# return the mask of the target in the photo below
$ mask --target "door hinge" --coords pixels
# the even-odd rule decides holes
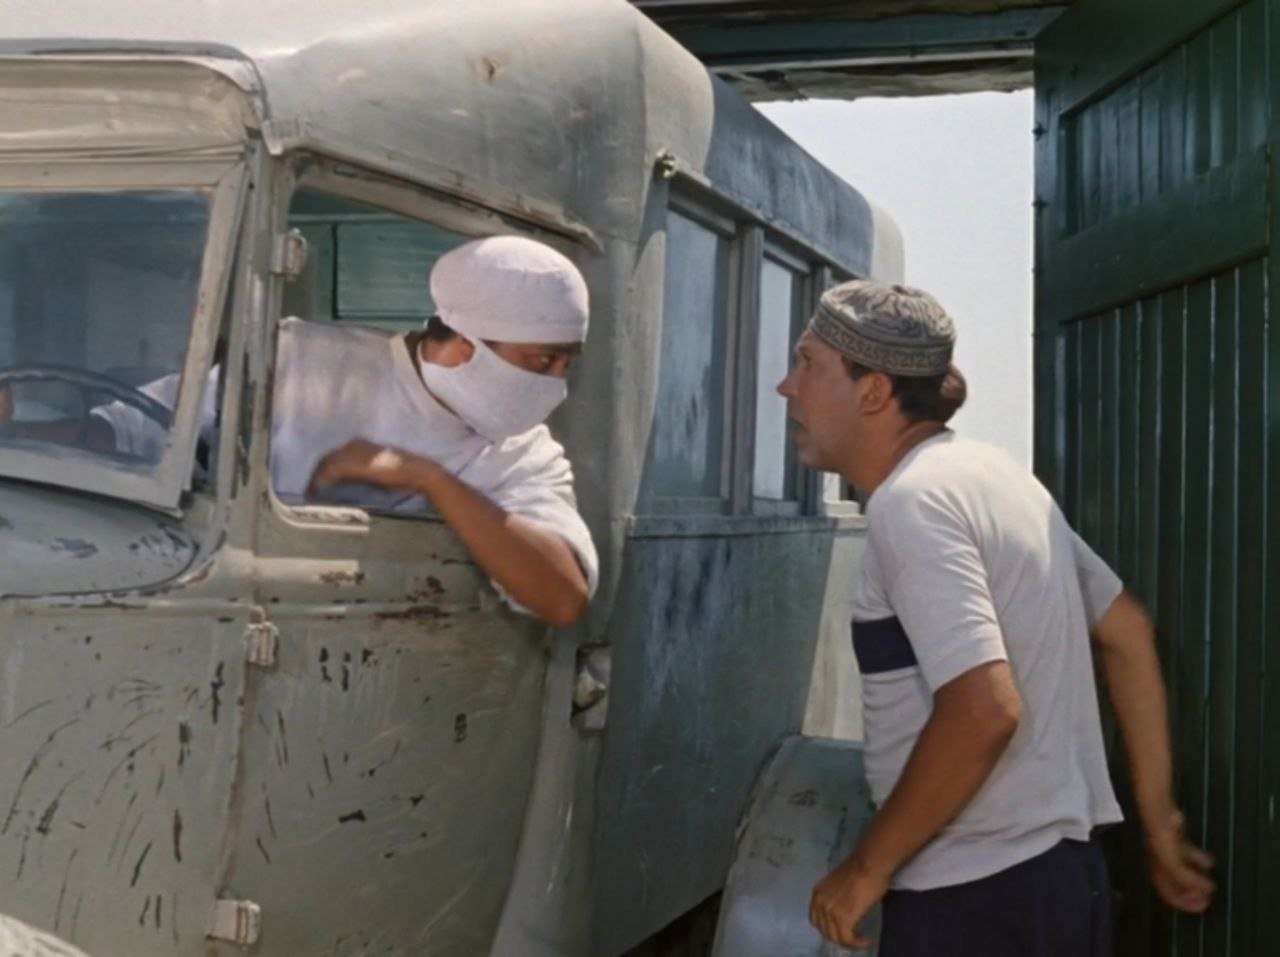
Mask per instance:
[[[279,629],[270,621],[263,620],[251,622],[245,627],[246,660],[251,664],[266,668],[274,667],[277,662],[279,639]]]
[[[273,274],[282,276],[291,281],[301,275],[306,265],[308,249],[307,240],[299,229],[294,228],[276,237],[272,250],[270,270]]]
[[[261,926],[261,909],[257,903],[249,900],[220,899],[215,901],[210,928],[207,934],[208,938],[228,941],[241,946],[248,946],[257,942],[260,936]]]

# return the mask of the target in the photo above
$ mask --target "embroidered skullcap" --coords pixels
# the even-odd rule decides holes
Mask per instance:
[[[540,242],[520,236],[497,236],[471,241],[446,253],[435,263],[428,282],[438,315],[449,327],[469,337],[503,342],[526,343],[582,342],[588,329],[588,289],[580,272],[565,255]]]
[[[916,288],[867,280],[852,280],[834,287],[823,294],[809,325],[814,336],[854,362],[876,371],[905,376],[932,376],[946,373],[951,363],[956,335],[952,319],[931,295]]]

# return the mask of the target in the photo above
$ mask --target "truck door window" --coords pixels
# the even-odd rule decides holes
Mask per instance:
[[[353,322],[403,332],[420,328],[435,311],[426,280],[433,263],[447,251],[472,238],[366,204],[314,189],[299,189],[294,195],[289,214],[290,226],[299,229],[307,240],[308,255],[305,273],[286,288],[284,314],[312,321]]]
[[[427,280],[434,263],[446,252],[474,238],[317,188],[301,188],[294,193],[288,215],[289,227],[300,230],[307,242],[306,264],[301,274],[285,287],[282,315],[305,322],[370,327],[369,335],[386,337],[389,350],[409,332],[420,330],[435,312]],[[349,367],[298,370],[277,369],[276,414],[283,416],[272,424],[272,477],[277,497],[291,507],[308,504],[354,506],[370,511],[408,515],[423,514],[430,510],[419,495],[358,484],[329,487],[312,500],[304,494],[306,481],[321,457],[349,440],[359,438],[388,442],[386,437],[345,427],[319,428],[316,423],[291,423],[281,411],[281,376],[333,377],[328,383],[312,381],[306,387],[320,389],[348,388]],[[374,391],[357,387],[353,395]],[[422,425],[406,421],[406,430]],[[385,375],[394,374],[389,360]]]

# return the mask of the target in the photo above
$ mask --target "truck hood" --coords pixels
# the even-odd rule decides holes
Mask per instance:
[[[151,586],[175,577],[190,565],[196,552],[196,544],[177,521],[143,508],[88,495],[0,480],[0,596],[23,596],[124,591]]]

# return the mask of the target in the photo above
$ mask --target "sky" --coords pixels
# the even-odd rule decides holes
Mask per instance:
[[[969,401],[952,422],[958,433],[1002,446],[1020,461],[1030,464],[1032,408],[1031,380],[1032,154],[1033,97],[1030,90],[1013,93],[984,93],[908,99],[877,99],[759,104],[760,109],[804,148],[894,218],[902,232],[905,250],[905,280],[934,294],[956,319],[958,334],[956,361],[969,382]]]

